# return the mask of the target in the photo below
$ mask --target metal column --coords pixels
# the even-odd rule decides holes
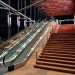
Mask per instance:
[[[18,31],[19,33],[20,23],[20,16],[17,16],[17,21]],[[19,2],[20,4],[19,0],[18,1],[18,11],[19,9]]]
[[[38,11],[38,20],[39,18],[39,9]]]
[[[24,0],[24,5],[26,8],[26,0]],[[24,13],[26,16],[26,10],[25,8]]]
[[[22,8],[22,0],[21,1],[21,10]],[[21,11],[20,11],[21,13],[23,12]]]
[[[17,21],[18,31],[19,33],[20,23],[20,16],[17,16]]]
[[[12,37],[11,36],[11,16],[10,11],[7,16],[8,23],[7,21],[8,25],[8,38]]]
[[[34,7],[34,19],[36,22],[36,7]]]
[[[30,7],[30,17],[32,20],[32,7]],[[31,4],[31,0],[30,1],[30,6]]]
[[[30,7],[30,17],[32,20],[32,7]],[[32,22],[29,22],[30,28],[32,27],[31,24],[32,26]],[[31,0],[30,1],[30,6],[31,4]]]
[[[27,19],[24,19],[24,27],[27,28]],[[24,5],[26,8],[26,0],[24,0]],[[25,8],[24,13],[26,16],[26,10]]]
[[[8,38],[12,37],[11,36],[11,18],[10,9],[8,15],[7,13],[7,17],[8,29]],[[10,0],[9,1],[8,5],[9,4],[10,6]]]
[[[24,27],[27,28],[27,19],[24,19]]]

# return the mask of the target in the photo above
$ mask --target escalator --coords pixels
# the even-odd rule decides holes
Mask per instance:
[[[35,45],[35,43],[39,38],[42,35],[43,32],[39,33],[42,29],[48,23],[43,21],[39,23],[39,25],[37,25],[35,29],[31,30],[29,33],[28,32],[26,36],[23,37],[19,42],[16,43],[15,46],[12,47],[7,51],[7,55],[5,56],[5,63],[7,66],[10,63],[10,64],[15,64],[24,60],[24,59],[27,59],[27,57],[31,54],[31,48]],[[0,63],[3,61],[3,57],[0,59]],[[39,34],[38,33],[39,33]]]

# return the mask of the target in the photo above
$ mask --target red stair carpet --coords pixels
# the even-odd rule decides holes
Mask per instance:
[[[47,43],[39,57],[37,62],[35,63],[37,64],[33,66],[36,68],[38,68],[43,69],[56,71],[70,73],[75,74],[75,34],[74,25],[64,25],[60,26],[60,27],[58,31],[58,33],[53,33],[49,39]]]

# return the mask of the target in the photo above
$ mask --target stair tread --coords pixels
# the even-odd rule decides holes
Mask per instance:
[[[75,51],[71,52],[73,51],[68,51],[58,50],[60,51],[56,50],[45,50],[45,49],[41,52],[52,52],[56,53],[54,52],[62,53],[60,52],[65,53],[73,53],[74,55]]]
[[[51,44],[50,42],[50,44],[46,44],[45,48],[46,47],[62,47],[60,46],[67,47],[75,47],[75,43],[73,44],[68,43],[68,44],[61,43],[57,44],[58,43],[53,44],[55,43]]]
[[[45,48],[61,48],[66,49],[70,48],[71,49],[75,49],[75,47],[71,47],[70,45],[70,47],[64,46],[59,46],[55,47],[54,45],[54,47],[52,46],[48,47],[47,45]]]
[[[68,64],[74,64],[75,66],[75,62],[71,61],[67,60],[69,61],[61,60],[63,59],[58,60],[56,59],[52,59],[42,58],[38,58],[38,61],[42,61],[51,62],[55,62]]]
[[[46,58],[50,58],[48,59],[52,58],[56,58],[67,59],[75,60],[75,58],[71,57],[65,57],[59,56],[61,57],[57,56],[47,55],[41,55],[38,57]]]
[[[45,66],[41,65],[35,65],[33,66],[41,69],[43,69],[50,70],[62,72],[71,73],[75,74],[75,69],[64,68],[53,66],[49,66],[45,65],[47,66],[43,65]]]
[[[50,49],[54,50],[52,49],[58,50],[56,49],[67,50],[75,50],[75,48],[58,48],[48,47],[44,47],[44,49],[48,49],[46,50]]]
[[[58,50],[65,51],[75,51],[75,48],[45,48],[42,50],[57,50],[60,51]]]
[[[75,39],[73,38],[49,38],[48,41],[54,41],[52,40],[57,41],[61,41],[59,40],[64,41],[75,41]]]
[[[37,61],[37,64],[41,64],[41,62],[43,66],[43,64],[46,65],[53,66],[57,66],[62,67],[75,69],[75,65],[70,64],[66,64],[60,63],[62,64],[53,62],[48,62],[44,61],[46,62],[41,61]]]
[[[60,41],[56,40],[58,41],[50,41],[46,43],[51,44],[60,44],[58,43],[65,44],[75,44],[75,41]]]
[[[49,51],[43,50],[42,52],[48,53],[52,52],[50,53],[55,53],[66,54],[75,54],[75,52],[63,52],[59,51],[61,52],[53,51]]]
[[[44,52],[40,53],[44,55],[48,55],[59,56],[63,56],[74,57],[75,59],[75,55],[71,54],[66,54],[54,53],[42,53]]]

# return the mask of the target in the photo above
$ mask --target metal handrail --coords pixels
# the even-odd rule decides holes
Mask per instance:
[[[62,20],[58,20],[62,22],[67,21],[74,21],[74,19],[66,19]]]
[[[39,1],[34,3],[30,5],[19,10],[18,9],[19,12],[32,7],[33,6],[34,6],[46,0],[41,0]]]
[[[36,54],[36,63],[38,59],[38,56],[39,50],[34,52],[32,52]],[[42,51],[44,47],[44,41],[41,41],[42,45]],[[46,38],[48,42],[49,37],[47,33],[47,38]],[[38,45],[38,47],[39,47],[39,46]]]
[[[8,65],[5,64],[5,62],[6,64],[5,59],[8,54],[14,54],[12,53],[7,53],[3,58],[3,64],[6,68],[7,67],[11,64],[14,62],[12,62]],[[20,53],[18,52],[17,52],[15,53]]]
[[[32,52],[36,54],[36,63],[38,59],[38,56],[39,50],[34,52]],[[42,51],[44,47],[44,42],[42,41],[41,40],[42,46]],[[48,34],[47,36],[47,42],[48,40]]]

